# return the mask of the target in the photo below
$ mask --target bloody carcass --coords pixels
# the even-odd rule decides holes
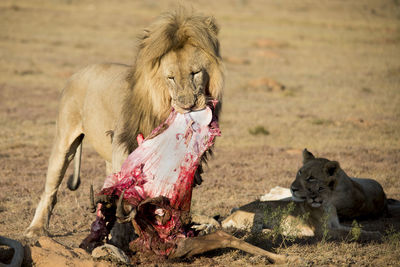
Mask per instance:
[[[208,235],[196,237],[196,233],[190,228],[190,209],[194,176],[204,153],[213,145],[215,137],[221,134],[216,119],[212,113],[213,105],[203,110],[190,112],[182,114],[172,110],[166,121],[152,132],[145,140],[138,136],[139,147],[131,153],[122,166],[121,171],[107,178],[101,191],[95,198],[98,205],[97,219],[92,225],[91,234],[82,242],[81,247],[89,249],[100,244],[107,236],[110,229],[116,220],[122,223],[130,221],[139,237],[130,243],[130,249],[135,250],[146,250],[169,258],[193,255],[214,249],[228,247],[237,248],[255,254],[266,255],[271,262],[282,261],[285,257],[261,249],[221,231],[216,232]]]

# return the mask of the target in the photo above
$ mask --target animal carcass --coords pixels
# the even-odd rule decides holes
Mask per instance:
[[[139,136],[139,147],[131,153],[122,166],[121,171],[107,178],[96,202],[105,203],[101,208],[96,220],[92,225],[92,232],[80,245],[87,248],[92,244],[101,241],[107,234],[110,227],[116,219],[122,222],[131,221],[139,237],[130,244],[131,250],[138,250],[145,249],[166,257],[174,257],[189,256],[217,248],[232,247],[267,256],[271,261],[281,260],[285,257],[268,252],[220,231],[205,236],[195,237],[196,233],[189,226],[190,220],[189,216],[194,175],[204,153],[213,145],[215,137],[220,135],[217,119],[212,113],[213,105],[205,109],[182,114],[173,110],[165,122],[154,130],[143,142]]]

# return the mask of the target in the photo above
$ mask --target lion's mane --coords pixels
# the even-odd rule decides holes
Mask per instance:
[[[159,72],[161,59],[171,51],[177,50],[189,44],[202,50],[210,59],[212,63],[210,68],[207,71],[210,78],[206,91],[207,96],[218,99],[221,104],[223,81],[223,68],[219,48],[219,43],[217,36],[219,30],[213,18],[190,14],[186,11],[182,9],[172,13],[167,13],[163,15],[151,25],[139,38],[136,59],[129,76],[130,90],[123,105],[122,117],[123,121],[123,128],[118,141],[125,146],[128,152],[133,151],[137,146],[136,136],[141,132],[145,137],[168,116],[171,109],[171,100],[168,89]]]

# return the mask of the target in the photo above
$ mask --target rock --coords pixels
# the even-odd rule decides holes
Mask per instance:
[[[128,264],[130,263],[130,261],[126,254],[120,249],[114,246],[109,244],[105,244],[105,245],[95,248],[92,252],[92,257],[96,259],[101,258],[110,258],[113,260],[115,260]]]

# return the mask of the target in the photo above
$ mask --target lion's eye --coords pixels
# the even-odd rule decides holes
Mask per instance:
[[[319,187],[318,191],[320,192],[324,190],[324,188],[320,187]]]
[[[309,176],[311,177],[307,178],[307,182],[315,182],[316,180],[313,176]]]
[[[202,71],[200,70],[196,71],[192,71],[191,74],[192,75],[194,76],[195,75],[200,73]]]
[[[195,71],[191,72],[191,76],[193,79],[200,74],[201,74],[201,70],[197,71]]]
[[[168,76],[167,79],[171,81],[174,81],[174,77],[172,76]]]
[[[301,175],[302,173],[300,169],[298,172],[298,175]]]

